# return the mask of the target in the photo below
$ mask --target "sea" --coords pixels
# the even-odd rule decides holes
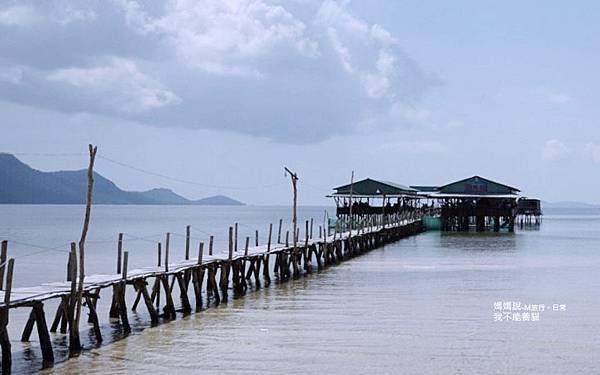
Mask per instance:
[[[125,337],[118,323],[108,319],[111,291],[103,291],[98,305],[105,343],[97,345],[83,318],[82,339],[85,349],[79,356],[68,359],[67,337],[59,333],[52,335],[57,364],[43,370],[36,330],[27,344],[19,340],[30,310],[23,308],[11,310],[9,328],[13,352],[13,373],[74,374],[164,374],[600,374],[600,323],[600,210],[546,210],[542,225],[518,228],[515,233],[456,234],[433,231],[409,237],[300,279],[249,291],[245,297],[203,310],[152,328],[143,307],[129,313],[133,332]],[[116,273],[117,233],[123,233],[123,249],[129,253],[129,269],[157,264],[157,243],[165,241],[166,232],[171,232],[170,260],[184,258],[186,225],[191,226],[191,253],[196,256],[199,243],[215,237],[215,253],[227,250],[228,227],[238,223],[239,247],[258,230],[260,244],[267,241],[269,224],[273,224],[273,242],[278,235],[279,219],[283,220],[282,238],[290,227],[291,207],[279,206],[210,207],[206,206],[94,206],[86,249],[86,274]],[[0,239],[9,240],[9,257],[15,258],[14,287],[29,286],[65,280],[69,243],[79,240],[85,207],[76,205],[0,205]],[[313,219],[313,236],[317,235],[332,207],[299,207],[299,223],[303,231],[305,220]],[[50,300],[43,306],[50,325],[57,305]],[[134,296],[133,289],[128,290],[129,307]]]

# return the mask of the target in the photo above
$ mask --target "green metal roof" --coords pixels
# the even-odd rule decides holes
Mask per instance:
[[[409,186],[412,188],[420,192],[437,192],[439,188],[440,187],[434,186]]]
[[[344,185],[334,188],[335,191],[334,196],[341,195],[347,195],[364,196],[374,197],[387,196],[413,195],[418,191],[410,187],[387,181],[382,181],[366,178],[366,179],[359,181],[353,183],[351,188],[351,184]]]
[[[437,192],[443,194],[450,194],[495,195],[517,194],[520,190],[516,188],[503,184],[478,176],[475,176],[447,184],[438,188]]]

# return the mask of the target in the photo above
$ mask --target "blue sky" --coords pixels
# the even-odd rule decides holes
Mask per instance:
[[[191,198],[223,193],[254,204],[288,204],[289,184],[283,175],[284,164],[298,171],[302,204],[322,204],[330,188],[347,182],[353,169],[357,177],[380,178],[406,184],[439,184],[477,174],[521,188],[525,194],[552,201],[575,199],[598,203],[600,154],[599,91],[600,4],[596,2],[386,1],[249,0],[140,2],[125,0],[68,2],[59,0],[45,2],[0,0],[0,131],[0,150],[20,154],[21,159],[42,170],[80,168],[85,165],[85,155],[42,156],[35,153],[72,154],[84,152],[88,141],[99,145],[99,155],[173,178],[166,179],[144,174],[100,158],[97,170],[128,190],[167,187]]]

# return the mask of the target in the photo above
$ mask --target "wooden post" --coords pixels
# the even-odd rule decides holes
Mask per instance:
[[[278,232],[278,236],[277,243],[280,244],[281,244],[281,237],[282,225],[282,221],[284,220],[280,219],[279,222]]]
[[[298,231],[297,224],[297,186],[298,176],[287,168],[285,168],[285,171],[290,174],[291,181],[293,190],[293,199],[292,218],[293,228],[292,233],[293,239],[292,260],[294,276],[295,277],[299,276],[298,272],[297,261],[297,242],[298,238],[297,231]]]
[[[13,278],[14,260],[13,258],[12,258],[8,260],[7,269],[6,284],[6,288],[4,296],[4,303],[7,307],[7,309],[10,304],[10,299],[11,295]]]
[[[121,272],[122,252],[123,237],[123,233],[119,233],[118,238],[118,244],[117,263],[117,274],[120,274]]]
[[[234,251],[237,252],[238,250],[238,223],[236,222],[234,226],[234,232],[235,230],[234,237]]]
[[[258,230],[255,230],[255,246],[258,247],[259,245],[259,234]]]
[[[78,330],[81,313],[81,309],[83,294],[85,271],[85,243],[90,222],[94,180],[93,168],[97,151],[97,147],[93,147],[90,143],[89,148],[90,159],[87,174],[87,184],[86,205],[85,214],[81,237],[79,243],[80,256],[79,257],[79,282],[77,294],[75,324]],[[78,346],[75,350],[81,350],[80,342]]]
[[[21,337],[21,342],[28,342],[30,341],[30,337],[35,323],[35,310],[32,309],[28,319]]]
[[[162,254],[161,253],[161,244],[162,243],[158,242],[158,246],[157,250],[158,256],[157,263],[157,267],[161,267]]]
[[[313,237],[313,218],[311,218],[310,221],[310,236],[309,236],[311,240]]]
[[[2,374],[11,374],[12,359],[11,346],[9,336],[7,330],[7,326],[9,318],[8,316],[9,312],[10,296],[12,288],[12,283],[14,263],[14,259],[8,259],[7,270],[6,288],[4,296],[5,307],[0,308],[0,342],[2,354]]]
[[[352,237],[353,221],[352,204],[353,194],[353,189],[354,171],[352,171],[351,178],[350,188],[349,207],[349,238],[351,238]]]
[[[169,270],[168,266],[169,258],[169,252],[170,236],[170,232],[168,232],[166,233],[165,252],[165,272],[168,272]]]
[[[286,248],[289,247],[289,231],[286,231],[286,235],[285,244]]]
[[[43,306],[42,302],[36,302],[33,307],[33,311],[35,316],[35,320],[37,328],[38,336],[42,352],[42,358],[44,367],[50,364],[54,363],[54,356],[51,341],[46,322]]]
[[[8,242],[7,240],[3,240],[1,244],[0,257],[0,290],[3,290],[4,282],[4,275],[5,273],[7,256]]]
[[[122,275],[122,279],[125,280],[127,279],[128,263],[128,251],[125,251],[123,255],[123,262]]]
[[[231,262],[232,259],[233,253],[233,227],[229,227],[229,249],[228,258]]]
[[[203,253],[204,243],[202,242],[200,242],[199,245],[198,263],[198,265],[200,265],[202,264],[203,257]]]
[[[305,222],[305,246],[308,245],[309,233],[309,222],[307,219]]]
[[[271,222],[269,225],[269,234],[268,238],[267,251],[269,252],[271,247],[271,243],[272,231],[273,225]]]
[[[71,246],[70,256],[71,262],[71,291],[69,301],[68,313],[69,323],[69,349],[72,351],[76,351],[80,349],[80,344],[79,329],[78,325],[75,325],[75,309],[76,301],[77,279],[77,266],[76,243],[72,241]]]
[[[187,225],[186,228],[186,235],[185,254],[185,260],[189,260],[190,241],[190,225]]]
[[[211,235],[209,239],[209,255],[212,256],[213,254],[213,244],[214,236]]]
[[[247,284],[245,275],[246,273],[246,266],[248,254],[249,245],[250,237],[247,236],[246,238],[244,254],[244,258],[242,264],[242,268],[240,272],[240,277],[242,285],[243,291],[245,293],[247,289]]]
[[[151,298],[146,287],[146,281],[141,279],[136,280],[138,290],[140,290],[145,304],[147,308],[151,318],[151,324],[154,325],[158,324],[159,320],[158,318],[158,314],[152,303]],[[160,289],[160,284],[159,287]]]

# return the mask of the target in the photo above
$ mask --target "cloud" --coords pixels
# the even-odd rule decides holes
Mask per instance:
[[[590,143],[587,143],[584,149],[584,153],[589,157],[596,163],[600,163],[600,145],[597,144],[593,142],[588,142]]]
[[[561,93],[556,93],[548,95],[548,99],[551,103],[558,104],[564,104],[570,102],[572,99],[569,95]]]
[[[63,0],[55,0],[28,4],[25,2],[20,2],[0,8],[0,25],[11,27],[34,27],[46,22],[55,23],[64,26],[74,22],[83,21],[89,21],[95,19],[96,14],[92,9],[79,8],[74,6],[68,2]]]
[[[316,16],[315,24],[323,28],[326,32],[330,43],[345,71],[360,82],[369,98],[385,98],[393,100],[418,93],[426,87],[437,83],[437,79],[432,76],[427,76],[416,63],[401,50],[398,41],[386,30],[378,24],[370,25],[365,21],[354,16],[348,11],[344,3],[328,0],[321,5]]]
[[[11,65],[3,66],[0,62],[0,82],[8,83],[14,85],[21,84],[23,77],[23,69],[17,66],[9,66]]]
[[[9,26],[29,26],[38,19],[38,15],[34,8],[31,6],[23,4],[16,4],[0,8],[0,25]]]
[[[570,151],[563,143],[556,139],[552,139],[547,141],[542,151],[542,160],[552,162],[564,160],[569,157]]]
[[[42,2],[24,0],[19,4],[41,18],[34,28],[5,28],[6,38],[0,38],[0,48],[3,52],[0,71],[0,99],[26,105],[74,113],[86,112],[163,127],[206,128],[242,133],[288,143],[319,142],[338,135],[355,132],[368,123],[370,128],[402,126],[426,122],[427,110],[420,108],[419,102],[423,94],[438,84],[438,80],[426,72],[403,50],[395,36],[380,25],[367,22],[351,12],[345,1],[215,0],[171,0],[164,2],[118,0],[72,4],[58,0]],[[52,50],[53,54],[40,54],[41,50]]]
[[[172,92],[164,88],[160,82],[147,76],[141,72],[133,61],[121,58],[112,57],[107,59],[103,64],[85,68],[75,67],[60,69],[50,73],[47,77],[49,81],[67,84],[92,95],[118,112],[130,113],[143,112],[173,104],[178,104],[181,100]]]
[[[445,152],[446,148],[440,143],[436,141],[403,141],[391,142],[383,143],[382,145],[375,149],[377,153],[382,151],[387,152],[392,152],[396,154],[413,154],[417,155],[430,154],[440,154]]]
[[[138,115],[167,106],[180,104],[181,99],[157,80],[144,73],[134,61],[116,57],[98,58],[85,66],[69,67],[47,71],[15,65],[0,64],[0,98],[12,98],[17,102],[26,100],[31,105],[56,109],[65,112],[91,112],[130,116]]]
[[[177,58],[184,63],[212,74],[257,77],[262,77],[259,60],[265,56],[290,46],[301,55],[310,56],[316,55],[316,43],[305,36],[306,26],[283,7],[262,1],[239,0],[234,1],[209,0],[201,2],[189,0],[178,0],[169,2],[164,13],[158,17],[153,17],[146,12],[140,2],[129,0],[120,0],[116,2],[125,12],[127,24],[134,30],[143,35],[150,35],[160,38],[173,48]]]

